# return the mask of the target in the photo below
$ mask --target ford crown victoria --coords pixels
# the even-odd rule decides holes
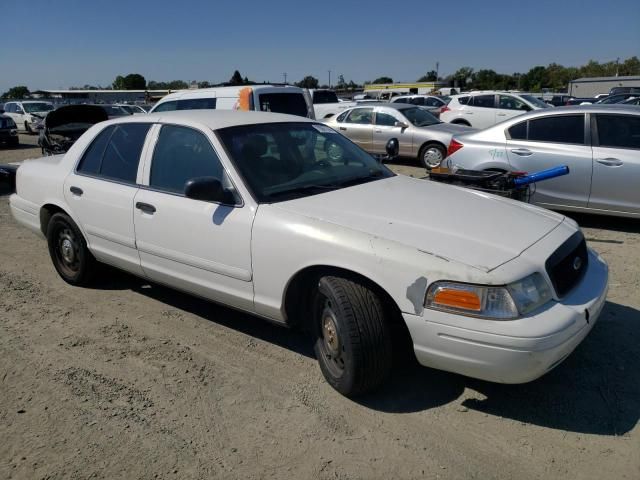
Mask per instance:
[[[379,387],[391,370],[393,352],[404,343],[391,341],[397,331],[410,337],[417,360],[424,365],[497,382],[514,383],[532,381],[560,363],[589,334],[604,304],[608,282],[607,264],[589,247],[576,224],[562,215],[487,194],[396,175],[330,127],[299,117],[259,112],[213,111],[176,111],[104,121],[92,127],[64,154],[24,162],[17,172],[17,192],[9,198],[14,219],[47,239],[52,262],[62,279],[75,286],[88,283],[98,261],[110,264],[144,278],[251,313],[280,324],[304,328],[312,334],[320,369],[331,386],[350,397]],[[422,207],[437,202],[449,207],[426,216]]]

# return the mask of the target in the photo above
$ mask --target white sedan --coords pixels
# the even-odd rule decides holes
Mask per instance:
[[[558,214],[486,194],[397,175],[331,128],[304,118],[268,113],[224,111],[177,111],[105,121],[90,128],[66,154],[26,161],[17,171],[17,193],[9,198],[14,219],[47,239],[52,262],[62,279],[75,286],[88,283],[98,261],[110,264],[134,274],[254,314],[283,325],[304,328],[312,334],[320,367],[327,381],[340,392],[351,397],[379,386],[391,371],[393,350],[405,344],[392,341],[392,330],[409,335],[418,361],[424,365],[497,382],[516,383],[531,381],[559,364],[589,334],[605,302],[608,282],[607,264],[588,247],[576,223]],[[425,214],[424,205],[447,204],[447,210]]]

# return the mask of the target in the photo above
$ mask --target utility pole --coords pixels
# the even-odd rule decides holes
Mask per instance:
[[[284,83],[286,86],[287,82],[287,74],[285,71],[283,74],[284,79]]]
[[[617,57],[616,62],[616,75],[614,76],[618,77],[619,75],[619,63],[620,57]]]
[[[439,63],[437,60],[436,65],[436,82],[438,81],[439,75]]]
[[[330,89],[331,87],[331,70],[328,70],[329,86]]]

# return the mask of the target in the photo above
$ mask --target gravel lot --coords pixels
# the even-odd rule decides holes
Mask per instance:
[[[386,389],[356,402],[341,397],[325,383],[316,364],[310,342],[300,334],[109,269],[92,289],[69,287],[55,274],[44,242],[16,224],[9,214],[7,188],[0,191],[0,437],[0,477],[29,479],[146,478],[263,478],[378,479],[403,478],[640,479],[640,264],[640,222],[585,216],[578,217],[591,246],[604,255],[611,268],[611,290],[602,317],[588,338],[562,365],[538,381],[520,386],[497,385],[416,366],[411,361],[398,366]],[[15,150],[0,150],[0,164],[39,155],[39,150],[27,145]],[[408,165],[393,165],[394,170],[420,177],[425,171]],[[24,144],[35,145],[35,137],[20,136]]]

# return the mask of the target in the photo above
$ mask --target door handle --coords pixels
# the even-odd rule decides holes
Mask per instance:
[[[339,130],[345,131],[348,129],[345,127],[339,127]]]
[[[380,130],[375,130],[375,133],[382,133],[382,131]]]
[[[81,188],[73,186],[71,186],[69,190],[73,195],[80,196],[83,194],[83,190]]]
[[[620,160],[616,158],[606,158],[602,159],[596,159],[596,163],[597,162],[603,165],[613,167],[622,166],[623,162]]]
[[[500,116],[506,116],[506,114],[502,113],[498,113],[495,115]]]
[[[135,207],[145,213],[152,214],[156,212],[156,208],[152,205],[145,203],[141,202],[137,202]]]
[[[522,156],[529,156],[533,154],[534,153],[525,148],[521,148],[519,149],[512,149],[511,152],[517,155]]]

